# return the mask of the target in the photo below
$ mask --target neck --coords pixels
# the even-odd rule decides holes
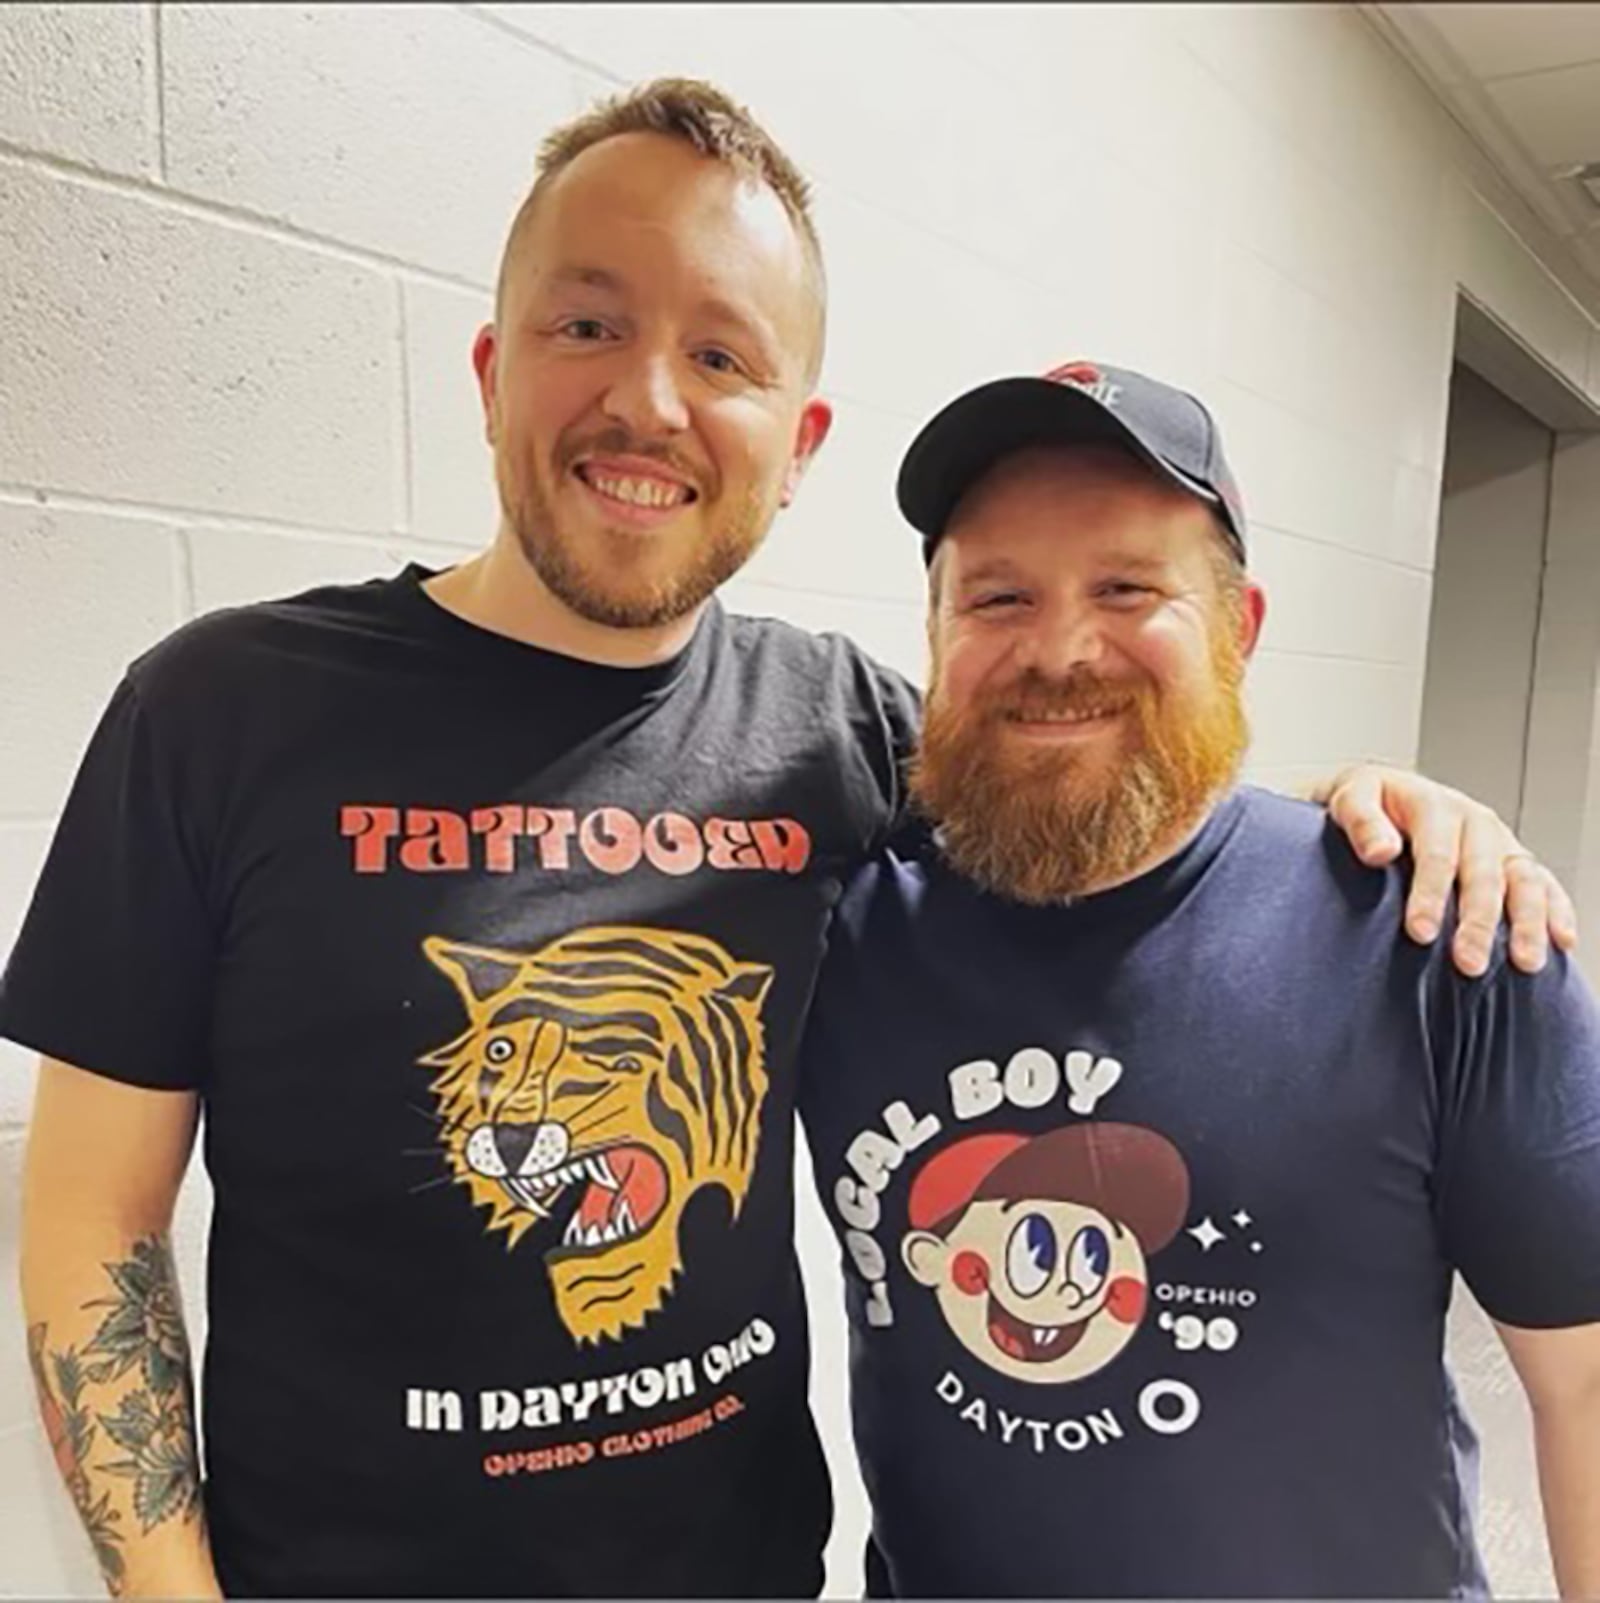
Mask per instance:
[[[595,622],[578,614],[551,592],[524,556],[514,536],[502,525],[493,545],[476,557],[425,582],[424,590],[435,603],[475,626],[555,653],[606,666],[647,667],[677,655],[691,640],[704,606],[667,624],[637,628],[621,628]]]
[[[1159,844],[1137,864],[1124,873],[1089,883],[1068,899],[1072,902],[1128,884],[1157,869],[1184,851],[1202,831],[1213,815],[1225,792],[1225,787],[1209,796],[1195,818],[1179,825]]]

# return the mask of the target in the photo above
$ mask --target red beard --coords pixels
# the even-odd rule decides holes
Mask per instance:
[[[1113,682],[1083,670],[1053,682],[1030,670],[998,696],[976,705],[952,707],[941,693],[936,662],[920,748],[911,770],[911,793],[920,810],[938,826],[941,851],[958,871],[992,892],[1029,904],[1057,903],[1123,882],[1157,863],[1196,829],[1220,792],[1233,780],[1249,740],[1241,693],[1244,659],[1225,620],[1212,625],[1210,679],[1204,692],[1175,699],[1149,683]],[[1117,731],[1087,746],[1028,749],[1005,726],[1017,717],[1090,713],[1121,708]]]

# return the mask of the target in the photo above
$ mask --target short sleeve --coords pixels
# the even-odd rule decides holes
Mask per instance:
[[[1490,1315],[1504,1324],[1538,1329],[1600,1322],[1600,1009],[1569,959],[1558,953],[1540,975],[1521,975],[1502,960],[1493,976],[1475,985],[1452,977],[1463,997],[1452,1062],[1445,1066],[1436,1201],[1447,1254]]]
[[[887,738],[889,768],[887,790],[889,809],[884,828],[873,842],[874,849],[894,836],[906,823],[910,815],[910,801],[905,782],[908,764],[916,749],[921,727],[921,696],[909,681],[892,669],[874,662],[872,666],[877,702]]]
[[[156,1089],[198,1088],[205,1067],[216,944],[174,774],[164,763],[134,683],[126,678],[114,694],[88,747],[65,807],[22,929],[0,983],[0,1034],[36,1051],[125,1083]]]

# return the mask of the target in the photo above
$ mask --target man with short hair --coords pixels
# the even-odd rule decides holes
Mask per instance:
[[[45,1053],[27,1159],[23,1275],[37,1385],[55,1453],[114,1590],[163,1595],[790,1595],[817,1591],[831,1504],[807,1398],[806,1326],[792,1233],[794,1058],[833,902],[897,817],[916,708],[910,688],[843,640],[724,614],[712,599],[792,497],[831,420],[814,387],[823,338],[822,273],[802,180],[749,116],[708,86],[667,80],[553,134],[508,244],[495,317],[473,349],[503,510],[493,545],[460,567],[332,588],[197,620],[131,666],[90,746],[0,993],[0,1031]],[[1487,941],[1509,872],[1527,962],[1541,962],[1547,903],[1564,940],[1570,908],[1491,815],[1424,782],[1367,772],[1345,787],[1339,816],[1379,854],[1398,849],[1382,799],[1437,861],[1418,885],[1414,917],[1430,917],[1462,857]],[[186,1336],[165,1238],[202,1102],[214,1200],[201,1488]]]
[[[903,463],[898,493],[930,564],[931,681],[912,789],[928,830],[902,834],[845,890],[803,1055],[802,1101],[820,1189],[845,1245],[856,1443],[874,1508],[868,1589],[895,1596],[1463,1596],[1487,1591],[1473,1529],[1477,1447],[1442,1360],[1445,1316],[1457,1272],[1494,1319],[1532,1406],[1548,1532],[1563,1596],[1600,1596],[1600,1013],[1564,956],[1535,977],[1513,971],[1500,947],[1481,977],[1395,936],[1404,876],[1368,873],[1316,809],[1236,783],[1247,740],[1241,683],[1264,616],[1264,594],[1245,569],[1245,514],[1211,415],[1196,399],[1129,370],[1076,362],[1044,376],[998,380],[954,400],[919,433]]]

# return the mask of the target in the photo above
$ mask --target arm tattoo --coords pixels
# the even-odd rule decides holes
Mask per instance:
[[[46,1432],[59,1469],[90,1538],[100,1569],[113,1596],[121,1596],[125,1575],[119,1511],[111,1507],[111,1492],[107,1488],[95,1499],[87,1473],[87,1458],[96,1441],[92,1417],[82,1400],[84,1376],[81,1358],[74,1348],[47,1353],[47,1325],[39,1322],[28,1329],[28,1350]]]
[[[83,1306],[106,1311],[95,1334],[80,1353],[74,1346],[50,1352],[44,1323],[30,1329],[29,1348],[47,1431],[61,1471],[80,1513],[111,1591],[118,1594],[125,1572],[120,1510],[112,1506],[112,1491],[90,1478],[93,1472],[133,1481],[133,1510],[145,1535],[173,1518],[191,1519],[199,1513],[200,1489],[194,1438],[190,1361],[172,1263],[164,1240],[151,1236],[136,1242],[130,1258],[104,1265],[113,1293]],[[114,1397],[108,1389],[136,1371],[137,1384]],[[119,1456],[107,1452],[90,1466],[102,1432]],[[114,1403],[112,1412],[92,1406]]]

